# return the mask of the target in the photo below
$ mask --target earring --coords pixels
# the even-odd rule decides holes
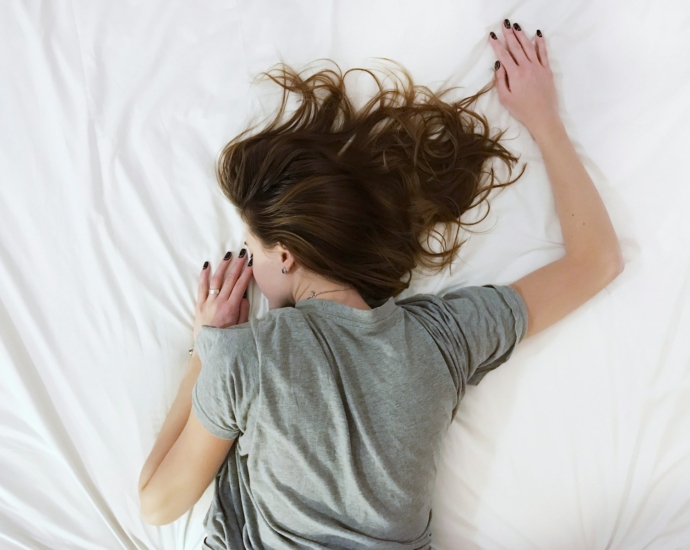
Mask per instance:
[[[287,272],[284,266],[282,269],[282,273],[285,274],[287,274]]]

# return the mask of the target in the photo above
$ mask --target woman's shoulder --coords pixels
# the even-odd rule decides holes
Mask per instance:
[[[242,327],[251,332],[254,339],[261,339],[262,335],[271,334],[283,330],[293,331],[299,327],[304,315],[298,308],[286,306],[279,308],[267,310],[262,317],[253,317],[247,322],[241,325],[237,325],[237,327]]]
[[[200,330],[196,338],[195,346],[199,352],[200,356],[208,356],[208,354],[226,353],[230,349],[236,350],[239,349],[245,350],[250,346],[254,347],[254,339],[253,332],[250,322],[240,324],[227,327],[217,327],[209,325],[203,325]]]
[[[247,322],[240,324],[222,328],[204,325],[201,330],[197,338],[205,332],[205,337],[210,340],[222,340],[228,343],[236,343],[246,340],[259,340],[268,333],[272,333],[287,327],[293,330],[299,325],[299,320],[303,317],[299,309],[292,307],[283,307],[265,311],[265,313],[259,317],[251,317]]]

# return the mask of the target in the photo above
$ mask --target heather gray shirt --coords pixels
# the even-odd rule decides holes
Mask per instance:
[[[468,286],[442,296],[421,294],[395,302],[393,298],[379,302],[373,310],[358,310],[333,301],[315,299],[298,302],[296,306],[270,310],[265,318],[223,329],[203,325],[195,343],[203,366],[192,393],[193,408],[203,425],[217,437],[236,440],[215,479],[215,498],[205,518],[206,545],[213,549],[365,549],[414,550],[430,548],[433,491],[441,445],[467,384],[477,385],[486,373],[508,360],[527,330],[527,311],[521,296],[508,285]]]

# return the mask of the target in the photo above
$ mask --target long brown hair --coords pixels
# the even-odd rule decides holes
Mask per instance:
[[[297,264],[332,281],[354,287],[368,304],[399,294],[409,286],[413,270],[420,262],[424,267],[441,269],[450,264],[464,242],[457,243],[459,228],[480,223],[487,216],[471,224],[459,221],[462,214],[487,199],[492,189],[513,184],[524,172],[524,168],[514,180],[497,184],[493,168],[486,172],[483,165],[493,156],[507,163],[509,171],[518,159],[499,143],[506,129],[492,137],[487,119],[468,108],[495,85],[492,81],[475,95],[448,104],[440,99],[453,88],[434,93],[425,86],[415,85],[407,70],[400,67],[406,81],[399,86],[392,71],[394,87],[386,90],[372,70],[356,68],[347,71],[324,69],[304,78],[282,61],[271,70],[258,74],[269,78],[283,88],[280,108],[274,119],[259,133],[246,137],[255,126],[247,128],[222,148],[215,171],[224,195],[237,207],[243,220],[266,249],[281,243],[294,255]],[[358,110],[346,93],[344,78],[350,71],[364,71],[373,77],[380,91]],[[289,119],[281,123],[291,92],[299,94],[300,104]],[[451,246],[446,249],[444,236],[434,228],[437,223],[445,223],[446,232],[455,225],[456,231]],[[422,245],[435,233],[445,245],[438,253]]]

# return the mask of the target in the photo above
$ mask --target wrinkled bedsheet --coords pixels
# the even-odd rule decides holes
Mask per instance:
[[[454,98],[476,92],[493,77],[494,55],[487,38],[507,16],[532,36],[539,27],[546,37],[565,124],[607,207],[621,241],[626,270],[603,291],[559,323],[519,345],[511,360],[468,389],[448,436],[438,473],[433,515],[435,549],[690,549],[690,190],[687,164],[690,139],[690,5],[681,1],[556,2],[538,0],[503,3],[434,1],[422,2],[216,0],[127,2],[8,0],[0,4],[0,382],[0,549],[198,549],[203,538],[202,520],[211,498],[211,487],[189,513],[167,527],[148,527],[139,517],[137,478],[176,394],[189,358],[198,272],[207,258],[215,268],[227,249],[238,251],[244,238],[237,211],[223,197],[214,179],[214,161],[222,146],[257,114],[277,104],[276,88],[251,82],[281,59],[300,69],[319,58],[332,58],[343,68],[380,66],[384,57],[401,62],[419,83],[435,88],[460,85]],[[507,284],[564,255],[562,235],[542,157],[528,131],[502,107],[494,89],[476,105],[497,129],[508,128],[505,143],[528,168],[518,183],[493,196],[490,214],[475,230],[452,269],[432,276],[419,272],[403,297],[475,284]],[[265,315],[268,304],[252,286],[252,317]],[[353,93],[368,88],[366,75],[353,78]],[[467,221],[484,216],[485,208],[467,213]]]

